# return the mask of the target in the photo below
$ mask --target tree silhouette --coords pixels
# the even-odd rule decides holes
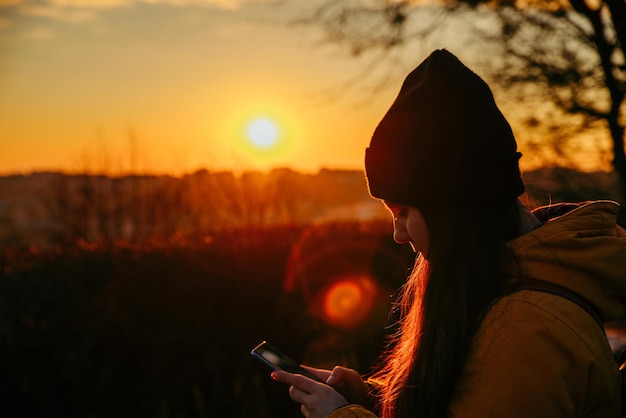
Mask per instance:
[[[624,122],[623,111],[626,88],[626,2],[620,0],[442,0],[437,8],[417,0],[351,0],[345,1],[323,0],[316,3],[311,14],[297,22],[322,26],[328,41],[346,46],[354,56],[375,50],[388,55],[410,42],[422,42],[437,33],[445,20],[466,15],[482,17],[469,22],[471,33],[465,34],[475,38],[472,43],[486,53],[481,54],[487,74],[504,88],[507,94],[541,103],[548,101],[564,114],[576,116],[581,130],[604,124],[610,135],[612,146],[612,163],[621,180],[622,195],[626,198],[626,157],[624,147]],[[551,144],[559,154],[570,131],[565,123],[552,121],[544,115],[527,117],[528,125],[543,124],[552,134]],[[429,16],[427,22],[422,18],[417,26],[411,18],[418,14]],[[489,20],[491,25],[484,26],[485,20]]]

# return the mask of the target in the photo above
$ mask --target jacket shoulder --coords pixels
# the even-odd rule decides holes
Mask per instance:
[[[327,418],[377,418],[377,416],[372,412],[364,408],[362,405],[351,404],[337,409],[327,416]]]
[[[478,332],[463,372],[455,400],[452,405],[453,416],[474,417],[487,417],[504,416],[515,417],[530,416],[543,418],[573,416],[604,417],[617,416],[619,393],[618,375],[606,337],[595,321],[581,307],[570,301],[552,294],[523,290],[507,296],[494,305],[485,318]],[[546,390],[536,390],[539,386]]]

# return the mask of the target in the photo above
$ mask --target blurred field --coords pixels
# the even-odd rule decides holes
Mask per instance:
[[[340,363],[367,373],[381,350],[390,321],[391,299],[413,263],[409,248],[391,242],[391,225],[384,212],[369,199],[361,172],[326,172],[316,177],[281,171],[269,177],[253,176],[238,180],[223,174],[227,187],[205,172],[179,179],[168,178],[120,179],[47,175],[29,183],[30,177],[0,179],[0,243],[0,415],[20,417],[242,417],[299,417],[298,407],[288,399],[286,387],[270,380],[267,369],[248,355],[252,347],[266,338],[298,360],[324,368]],[[612,176],[597,177],[536,174],[526,178],[536,203],[615,197]],[[621,329],[611,329],[609,335],[617,345],[624,339]]]
[[[43,256],[33,253],[14,252],[4,254],[0,279],[0,350],[0,395],[3,411],[19,411],[19,417],[297,417],[297,409],[287,396],[286,388],[268,378],[268,370],[249,356],[250,348],[266,338],[299,360],[320,366],[344,364],[366,372],[380,350],[393,286],[383,274],[401,280],[411,263],[410,255],[391,243],[382,224],[364,225],[325,225],[308,244],[300,243],[302,250],[311,251],[323,241],[334,242],[334,250],[304,262],[324,275],[313,280],[296,272],[291,277],[291,286],[286,287],[286,270],[293,248],[304,230],[279,228],[254,231],[254,238],[235,234],[216,238],[214,243],[190,244],[179,248],[98,250],[86,249]],[[348,271],[373,277],[375,288],[370,309],[355,323],[349,322],[360,296],[345,295],[332,315],[347,315],[348,324],[330,324],[316,306],[330,283],[340,282]],[[353,260],[342,258],[364,242],[376,243],[362,253],[367,259]],[[292,268],[298,269],[299,261],[291,259]],[[229,245],[218,245],[223,238]]]

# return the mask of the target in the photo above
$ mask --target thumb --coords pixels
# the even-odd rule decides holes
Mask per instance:
[[[336,386],[341,384],[347,382],[345,382],[347,373],[345,372],[348,370],[340,366],[336,366],[332,371],[330,375],[326,381],[326,384],[330,386]]]

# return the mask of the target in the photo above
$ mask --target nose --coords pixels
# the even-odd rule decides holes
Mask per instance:
[[[394,219],[394,233],[393,235],[394,241],[400,244],[409,243],[410,241],[410,237],[407,230],[406,225],[406,220],[402,219]]]

